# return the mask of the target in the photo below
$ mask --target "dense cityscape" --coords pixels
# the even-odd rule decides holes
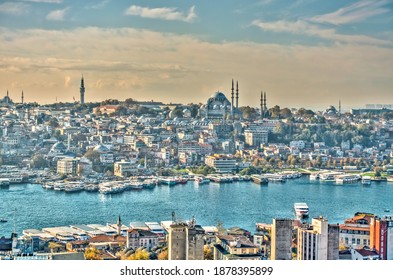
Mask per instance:
[[[322,111],[300,108],[282,108],[278,105],[268,106],[269,92],[260,92],[260,106],[238,106],[242,97],[240,83],[233,80],[228,83],[228,97],[222,92],[216,92],[207,100],[198,104],[167,104],[157,101],[139,101],[131,98],[124,100],[109,99],[94,103],[87,102],[85,85],[83,76],[80,81],[79,100],[72,103],[57,103],[44,105],[24,102],[25,94],[7,93],[0,101],[0,184],[3,192],[21,184],[37,184],[48,191],[69,193],[84,192],[97,192],[106,196],[131,191],[156,188],[166,188],[191,182],[200,185],[246,182],[264,187],[303,177],[311,181],[329,182],[340,185],[352,184],[367,185],[393,182],[393,110],[390,104],[368,104],[363,109],[342,110],[340,100]],[[325,216],[309,217],[307,205],[303,200],[293,206],[297,217],[271,217],[272,224],[255,222],[255,232],[239,227],[224,228],[225,220],[209,226],[200,226],[195,217],[177,218],[174,208],[167,221],[122,223],[121,214],[115,222],[104,225],[92,224],[54,225],[41,229],[15,229],[0,239],[0,259],[139,259],[200,260],[204,259],[227,260],[231,259],[272,260],[376,259],[393,260],[393,218],[359,211],[339,224],[330,224]],[[1,217],[0,226],[14,221],[11,217]],[[389,207],[383,210],[388,215]]]

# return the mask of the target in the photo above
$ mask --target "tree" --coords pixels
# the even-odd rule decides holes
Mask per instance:
[[[216,227],[217,229],[217,233],[221,235],[226,234],[226,230],[223,225],[223,222],[219,220],[218,219]]]
[[[168,260],[168,251],[166,250],[158,254],[158,260]]]
[[[204,245],[204,260],[213,260],[213,253],[209,245]]]
[[[88,247],[85,251],[84,255],[86,260],[102,260],[102,259],[98,250],[99,249],[97,249],[93,247],[89,248]]]
[[[47,167],[48,165],[48,161],[42,156],[43,155],[37,154],[32,157],[32,167],[34,168],[38,168],[38,169]]]
[[[138,248],[135,252],[135,253],[131,255],[131,256],[126,259],[128,260],[149,260],[150,255],[148,251],[144,249]]]
[[[99,152],[92,149],[88,150],[85,154],[84,157],[88,158],[93,164],[95,164],[99,163],[100,159],[100,154]]]

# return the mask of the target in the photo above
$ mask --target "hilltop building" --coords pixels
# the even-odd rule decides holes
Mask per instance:
[[[238,82],[236,82],[236,96],[235,98],[234,86],[234,82],[232,79],[231,96],[231,101],[228,100],[224,93],[218,91],[211,96],[207,101],[207,103],[200,108],[199,113],[200,116],[212,120],[225,120],[229,118],[232,120],[241,118],[242,113],[240,111],[238,106],[239,96],[239,91]]]

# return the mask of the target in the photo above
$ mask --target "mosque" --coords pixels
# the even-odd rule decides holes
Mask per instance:
[[[242,113],[239,108],[239,91],[238,80],[236,83],[236,92],[234,86],[234,81],[232,78],[231,97],[231,101],[228,100],[224,93],[218,92],[214,93],[207,101],[207,103],[201,106],[198,113],[201,118],[212,120],[229,120],[242,119]],[[269,112],[267,108],[266,99],[266,92],[261,92],[260,105],[260,115],[261,119],[269,117]]]
[[[238,109],[239,91],[238,82],[236,82],[236,104],[235,101],[234,82],[232,79],[231,98],[231,103],[227,98],[224,93],[220,92],[215,93],[208,99],[206,104],[202,105],[199,110],[199,116],[205,118],[212,120],[225,120],[229,118],[233,120],[236,119],[241,118],[242,112]]]

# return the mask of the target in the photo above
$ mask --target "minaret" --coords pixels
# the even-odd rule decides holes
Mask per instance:
[[[264,114],[266,115],[267,114],[267,110],[266,97],[266,92],[264,92],[263,104],[264,110]]]
[[[24,94],[22,89],[21,102],[23,105],[24,103]]]
[[[238,111],[238,105],[239,93],[238,82],[237,80],[236,87],[236,108]]]
[[[121,235],[121,225],[122,227],[121,218],[119,214],[117,222],[117,234],[120,235]]]
[[[84,104],[84,95],[85,91],[84,82],[83,74],[81,79],[80,94],[80,103],[83,104]]]
[[[234,80],[232,79],[231,97],[231,116],[233,122],[234,119]]]
[[[260,109],[261,115],[261,119],[262,121],[264,117],[263,102],[263,94],[261,90],[260,103]]]
[[[339,116],[341,116],[341,101],[339,98]]]
[[[7,95],[5,96],[7,96],[6,100],[6,104],[9,104],[9,93],[7,89]]]

